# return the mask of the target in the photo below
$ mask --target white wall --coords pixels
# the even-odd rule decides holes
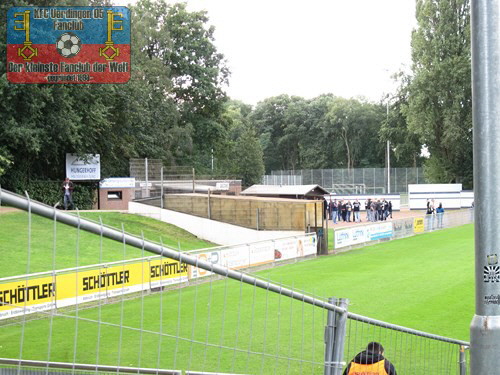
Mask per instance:
[[[426,209],[427,199],[434,199],[434,204],[436,208],[441,202],[444,209],[458,209],[464,207],[470,207],[473,200],[473,192],[467,191],[462,191],[462,184],[409,184],[408,187],[409,209]]]
[[[461,194],[461,207],[464,208],[469,208],[471,207],[474,200],[474,192],[472,191],[462,191]]]
[[[154,218],[179,227],[204,240],[223,245],[233,245],[299,235],[304,235],[303,231],[259,231],[217,221],[186,214],[160,208],[135,202],[129,202],[129,213],[137,214]]]

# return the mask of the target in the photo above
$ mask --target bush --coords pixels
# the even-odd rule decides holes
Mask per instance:
[[[27,191],[31,199],[53,206],[59,202],[62,208],[63,204],[63,193],[61,187],[62,181],[31,181],[16,187],[15,192],[22,195]],[[73,200],[76,207],[81,210],[86,209],[92,209],[96,196],[97,182],[74,182]]]

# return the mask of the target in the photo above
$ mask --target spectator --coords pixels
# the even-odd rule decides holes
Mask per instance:
[[[349,199],[346,204],[346,210],[347,222],[351,222],[352,205]]]
[[[397,375],[395,368],[390,361],[384,358],[384,348],[379,342],[370,342],[365,350],[357,354],[344,371],[343,375],[367,374],[380,375],[386,374],[387,375]]]
[[[342,219],[345,223],[347,220],[347,202],[343,201],[342,206],[341,204],[342,215]]]
[[[382,221],[383,219],[383,205],[379,198],[376,204],[376,209],[377,213],[376,216],[375,221]]]
[[[388,203],[388,210],[390,218],[392,219],[392,203],[390,200]]]
[[[370,212],[371,200],[369,197],[365,202],[366,218],[367,221],[371,221],[370,218]]]
[[[66,177],[62,184],[62,188],[64,195],[64,199],[63,197],[64,203],[64,209],[67,210],[68,208],[68,201],[71,205],[72,206],[70,207],[74,209],[74,205],[72,197],[72,193],[74,188],[73,184],[68,177]]]
[[[370,210],[370,220],[371,222],[375,222],[376,220],[376,203],[374,198],[372,201],[371,199]]]
[[[426,214],[430,215],[434,213],[434,206],[432,202],[430,201],[432,200],[427,200],[427,207]]]
[[[438,228],[442,228],[443,227],[443,223],[444,207],[443,209],[442,204],[440,201],[438,208],[436,209],[436,213],[438,225]]]
[[[389,215],[389,205],[386,199],[384,197],[383,204],[383,220],[387,220],[387,218]]]
[[[353,204],[354,220],[356,222],[361,222],[360,215],[360,207],[361,205],[357,198]]]
[[[337,222],[338,216],[338,204],[336,199],[334,199],[334,200],[331,204],[332,219],[334,224],[338,223]]]

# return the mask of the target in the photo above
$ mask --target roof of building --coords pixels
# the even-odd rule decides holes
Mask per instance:
[[[241,192],[242,195],[274,196],[322,196],[330,193],[318,185],[254,185]]]

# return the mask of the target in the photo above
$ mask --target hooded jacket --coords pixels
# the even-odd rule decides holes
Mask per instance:
[[[370,352],[366,350],[361,352],[352,360],[344,371],[343,375],[397,375],[396,371],[393,365],[387,360],[386,360],[382,354]]]

